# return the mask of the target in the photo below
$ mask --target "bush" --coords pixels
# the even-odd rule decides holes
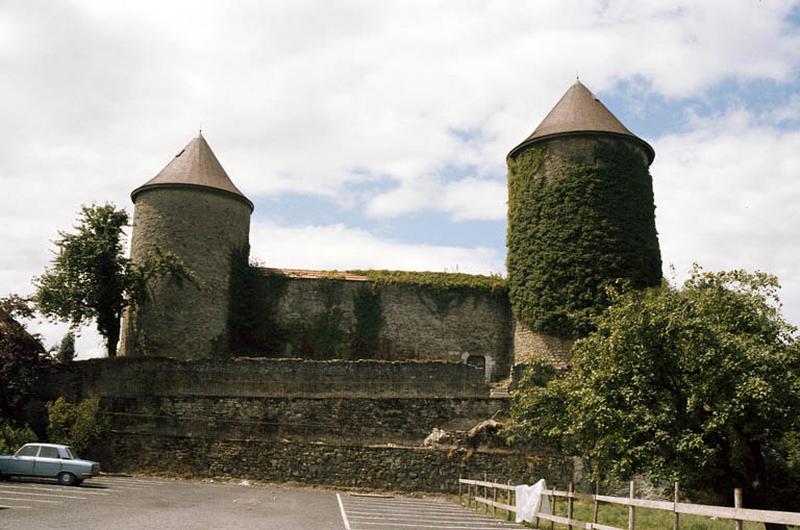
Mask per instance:
[[[0,418],[0,454],[8,454],[13,452],[24,444],[37,441],[35,433],[27,426],[19,427],[15,427],[5,419]]]
[[[84,400],[77,404],[66,401],[63,397],[59,397],[56,401],[47,403],[48,417],[47,436],[49,441],[53,443],[59,443],[71,446],[79,455],[99,441],[110,426],[108,418],[104,416],[100,410],[99,401],[97,397]]]

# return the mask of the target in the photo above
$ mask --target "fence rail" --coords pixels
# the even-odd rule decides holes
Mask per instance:
[[[680,530],[680,514],[687,514],[733,520],[737,530],[741,530],[743,522],[767,523],[800,525],[800,513],[742,508],[741,489],[734,490],[734,507],[726,507],[685,503],[679,502],[680,490],[676,481],[673,501],[664,501],[635,498],[634,482],[630,482],[629,497],[618,497],[599,494],[599,484],[594,494],[579,493],[575,491],[571,482],[567,491],[553,488],[543,490],[542,494],[550,498],[553,513],[558,499],[563,497],[567,503],[567,517],[538,512],[534,514],[535,521],[544,520],[565,525],[571,529],[576,528],[588,530],[627,530],[620,528],[598,523],[599,503],[628,506],[628,530],[635,530],[636,525],[635,508],[653,509],[673,513],[673,530]],[[466,506],[471,507],[475,503],[476,508],[481,504],[486,512],[491,508],[495,515],[497,509],[506,510],[509,521],[516,512],[515,499],[515,486],[508,482],[504,484],[490,481],[485,478],[481,480],[459,478],[459,502],[466,495]],[[581,521],[573,518],[573,508],[575,499],[593,502],[593,521]],[[498,500],[498,492],[502,492],[503,499]]]

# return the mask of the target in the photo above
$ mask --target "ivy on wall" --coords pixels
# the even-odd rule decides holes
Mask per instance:
[[[384,325],[384,321],[380,290],[367,286],[361,286],[353,295],[353,309],[355,321],[351,342],[351,353],[353,358],[364,359],[380,357],[381,351],[381,331]]]
[[[289,278],[282,274],[269,271],[252,266],[249,262],[249,247],[233,251],[231,258],[229,328],[231,333],[230,340],[230,353],[235,356],[279,356],[283,351],[288,335],[287,330],[280,326],[276,318],[278,304],[286,289]]]
[[[347,272],[363,276],[370,282],[377,286],[396,285],[410,285],[431,288],[435,290],[445,290],[463,288],[488,292],[492,294],[505,294],[507,290],[507,281],[499,275],[477,275],[461,273],[439,272],[396,271],[384,270],[353,270]]]
[[[651,178],[646,164],[636,149],[619,141],[599,140],[595,148],[594,163],[569,163],[560,173],[541,171],[548,153],[546,145],[533,146],[508,161],[509,199],[508,254],[509,294],[515,316],[531,329],[562,337],[577,337],[590,331],[589,318],[607,306],[605,287],[621,278],[634,288],[658,285],[661,279],[661,259],[654,218],[654,203]]]
[[[342,281],[323,279],[318,282],[318,294],[323,304],[323,310],[305,319],[290,323],[288,340],[291,345],[291,351],[299,354],[302,358],[311,359],[320,359],[349,358],[349,348],[347,338],[347,333],[342,324],[344,313],[341,308],[342,300]]]

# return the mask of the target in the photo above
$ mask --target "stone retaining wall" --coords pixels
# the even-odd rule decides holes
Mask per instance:
[[[457,492],[459,476],[480,477],[485,474],[490,478],[517,483],[529,483],[542,477],[559,484],[566,484],[572,473],[572,461],[551,455],[527,455],[506,451],[449,450],[409,447],[313,444],[243,440],[214,440],[202,438],[157,436],[151,435],[118,434],[113,436],[98,457],[114,464],[107,471],[124,472],[154,472],[186,477],[233,477],[275,482],[294,482],[348,487],[399,490]]]
[[[464,364],[441,362],[333,361],[308,361],[293,359],[239,359],[231,361],[181,361],[172,359],[148,357],[128,357],[124,358],[88,360],[54,367],[42,387],[54,397],[60,394],[74,401],[91,395],[116,397],[147,396],[332,397],[400,398],[421,397],[438,397],[459,398],[488,397],[489,390],[481,370]]]
[[[434,428],[464,432],[481,422],[507,410],[508,402],[504,399],[472,399],[426,398],[410,399],[320,398],[166,397],[109,397],[102,400],[101,405],[111,419],[115,431],[131,434],[152,434],[162,436],[212,437],[219,439],[243,439],[265,441],[290,441],[365,444],[389,443],[420,446]]]

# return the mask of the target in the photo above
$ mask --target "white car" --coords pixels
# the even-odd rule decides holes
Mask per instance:
[[[96,462],[78,459],[72,452],[69,446],[57,444],[37,443],[31,443],[23,446],[12,456],[0,456],[0,479],[12,476],[23,476],[56,478],[61,485],[80,485],[84,479],[97,475],[100,471],[100,464]]]

